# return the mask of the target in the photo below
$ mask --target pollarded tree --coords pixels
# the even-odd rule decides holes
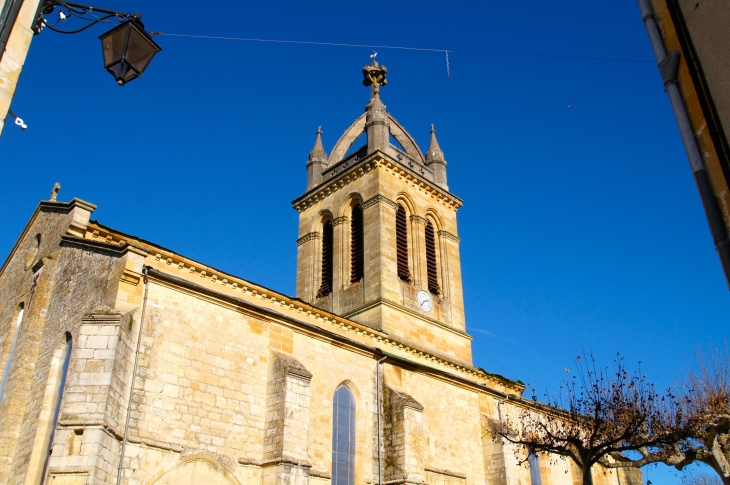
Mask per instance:
[[[543,452],[568,458],[581,470],[583,485],[593,485],[591,469],[594,464],[604,461],[611,461],[607,457],[624,452],[672,445],[686,437],[682,398],[668,392],[661,394],[645,381],[645,376],[637,372],[628,372],[621,358],[615,360],[617,368],[613,371],[606,369],[598,369],[592,356],[581,361],[580,356],[576,359],[577,372],[561,388],[560,393],[552,396],[546,395],[547,403],[539,403],[533,389],[533,404],[517,414],[516,418],[506,418],[496,426],[495,433],[518,446],[519,460],[526,461],[525,448],[537,453]]]
[[[716,349],[706,355],[698,351],[696,355],[696,368],[689,368],[678,388],[684,391],[686,398],[681,400],[685,426],[688,431],[688,436],[679,442],[660,446],[638,448],[639,455],[614,454],[612,463],[605,463],[611,467],[631,466],[635,467],[653,463],[664,463],[675,467],[680,470],[694,462],[701,462],[711,467],[720,477],[724,485],[730,485],[730,354],[726,346],[724,353]]]

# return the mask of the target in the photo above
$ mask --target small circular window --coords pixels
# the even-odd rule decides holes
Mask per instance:
[[[38,253],[41,241],[41,233],[36,234],[31,243],[31,245],[28,249],[26,254],[25,267],[26,270],[30,269],[35,261]]]

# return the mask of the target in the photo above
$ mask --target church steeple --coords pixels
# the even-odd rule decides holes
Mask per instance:
[[[381,99],[381,88],[387,83],[385,67],[376,62],[373,55],[373,62],[363,68],[363,84],[370,88],[370,98],[365,110],[341,136],[327,158],[319,132],[307,165],[309,175],[307,192],[292,203],[299,214],[299,226],[296,295],[304,301],[376,329],[401,336],[410,343],[462,363],[471,365],[471,349],[465,325],[456,212],[463,202],[448,191],[446,183],[446,162],[432,126],[431,141],[427,152],[422,151],[408,132],[387,111]],[[365,146],[352,146],[364,132],[368,136]]]
[[[426,156],[425,164],[432,167],[434,183],[440,186],[446,190],[448,190],[446,171],[447,162],[445,161],[444,154],[440,147],[436,137],[436,131],[433,124],[431,126],[431,138],[428,150]]]
[[[322,180],[322,174],[323,168],[326,168],[327,160],[327,155],[324,149],[321,138],[322,132],[321,126],[318,126],[317,137],[313,149],[309,154],[309,158],[306,165],[308,178],[307,191],[321,184]]]

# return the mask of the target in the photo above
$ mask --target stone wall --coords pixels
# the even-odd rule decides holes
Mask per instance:
[[[466,335],[459,251],[456,222],[456,208],[437,199],[413,178],[409,180],[377,153],[370,161],[362,161],[363,168],[324,189],[326,195],[313,201],[301,212],[298,245],[297,296],[320,307],[377,329],[403,337],[411,344],[431,348],[435,339],[440,342],[439,353],[471,366],[470,336]],[[365,268],[363,281],[351,284],[349,277],[350,261],[348,223],[353,200],[361,201],[364,210]],[[427,221],[431,221],[436,230],[437,262],[441,295],[432,295],[433,309],[427,312],[419,307],[416,296],[420,290],[428,291],[425,258],[424,228]],[[321,279],[321,223],[328,219],[338,222],[334,230],[333,292],[327,298],[315,298]],[[409,262],[412,281],[404,282],[398,278],[395,236],[395,211],[398,204],[404,205],[409,217]]]
[[[35,14],[39,4],[39,0],[23,0],[18,17],[13,27],[4,53],[0,62],[0,133],[2,133],[7,116],[33,36],[31,29]],[[0,8],[5,4],[8,0],[0,1]]]
[[[31,463],[31,452],[38,439],[38,421],[46,418],[41,416],[53,354],[66,333],[71,333],[74,342],[79,341],[82,316],[96,306],[113,304],[118,279],[124,265],[125,253],[112,248],[92,247],[81,244],[76,236],[83,233],[93,206],[77,199],[68,204],[46,202],[41,204],[21,236],[0,274],[0,340],[3,346],[2,365],[5,366],[9,352],[15,309],[21,301],[25,303],[25,311],[0,410],[0,472],[0,483],[23,483]],[[35,476],[45,461],[35,459],[29,476]]]
[[[432,355],[453,353],[466,338],[440,322],[428,322],[403,310],[388,320],[392,328],[431,329],[411,336],[385,334],[213,270],[137,242],[131,247],[119,236],[101,236],[97,230],[82,232],[90,211],[78,204],[46,204],[35,216],[0,275],[2,294],[0,337],[4,356],[12,338],[14,312],[20,300],[29,302],[8,386],[14,394],[0,405],[1,441],[8,458],[2,463],[3,483],[32,483],[42,472],[43,459],[30,452],[41,442],[37,424],[49,402],[48,379],[52,358],[60,337],[70,332],[74,346],[45,482],[57,485],[113,485],[116,481],[130,395],[132,402],[122,472],[122,485],[175,485],[189,480],[216,485],[263,484],[324,485],[332,479],[333,395],[339,386],[348,386],[355,400],[355,483],[376,483],[378,475],[378,413],[382,419],[383,474],[389,482],[438,485],[517,484],[528,481],[530,472],[516,463],[514,446],[489,444],[484,437],[484,416],[494,419],[500,408],[493,393],[482,384],[494,378]],[[542,461],[544,485],[568,485],[572,476],[546,459]],[[385,355],[379,348],[392,352],[383,364],[379,403],[375,363]],[[34,248],[36,228],[44,228],[39,249]],[[406,345],[408,340],[418,341],[429,354]],[[139,352],[139,367],[132,387],[135,355]],[[150,270],[147,286],[143,274],[144,264]]]

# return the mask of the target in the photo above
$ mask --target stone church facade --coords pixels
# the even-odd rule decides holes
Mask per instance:
[[[447,187],[446,162],[434,132],[425,156],[405,129],[388,113],[379,96],[387,71],[376,63],[363,69],[372,96],[364,112],[342,136],[328,157],[319,133],[307,164],[307,191],[292,203],[300,215],[296,297],[287,296],[91,220],[95,205],[77,199],[67,202],[41,201],[0,272],[0,483],[70,485],[289,484],[570,485],[580,482],[579,473],[568,462],[542,457],[518,466],[514,447],[491,436],[490,423],[531,405],[520,397],[525,385],[473,366],[464,313],[456,213],[462,202]],[[595,484],[621,484],[615,473],[596,472]],[[365,131],[368,144],[353,151],[352,143]]]

